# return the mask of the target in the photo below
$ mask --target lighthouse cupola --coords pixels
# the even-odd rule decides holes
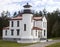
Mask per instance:
[[[32,8],[32,6],[27,3],[27,4],[22,7],[24,7],[23,14],[28,13],[28,14],[32,14],[31,6]]]

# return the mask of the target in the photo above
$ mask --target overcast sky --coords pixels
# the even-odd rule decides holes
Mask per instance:
[[[1,13],[4,9],[6,11],[7,10],[11,12],[17,11],[22,9],[22,6],[26,4],[27,2],[33,6],[32,9],[33,7],[33,9],[38,11],[39,10],[43,10],[45,8],[47,11],[52,12],[52,11],[57,9],[58,7],[60,10],[60,0],[0,0],[0,11]]]

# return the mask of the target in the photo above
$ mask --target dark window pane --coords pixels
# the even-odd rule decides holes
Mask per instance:
[[[17,27],[19,27],[19,21],[17,21]]]
[[[5,32],[5,35],[7,35],[7,29]]]
[[[14,31],[12,28],[11,33],[12,36],[14,32]]]
[[[26,31],[26,24],[24,24],[24,31]]]
[[[19,35],[19,31],[21,30],[17,29],[17,35]]]
[[[44,37],[45,35],[45,29],[44,31]]]
[[[11,23],[11,27],[13,27],[13,20]]]
[[[36,31],[36,37],[37,35],[37,29]]]

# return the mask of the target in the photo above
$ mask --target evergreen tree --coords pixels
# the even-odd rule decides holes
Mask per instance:
[[[2,36],[2,32],[3,28],[9,26],[8,17],[6,16],[8,16],[5,12],[4,10],[1,14],[0,21],[0,39]]]
[[[20,11],[18,11],[18,14],[20,14]]]
[[[43,15],[42,11],[39,11],[39,16],[42,16]]]
[[[16,17],[17,16],[17,12],[14,12],[13,17]]]
[[[43,10],[43,15],[45,15],[46,17],[47,12],[45,8]]]
[[[10,12],[7,11],[6,14],[7,17],[10,17]]]

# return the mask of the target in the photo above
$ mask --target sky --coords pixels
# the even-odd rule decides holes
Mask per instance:
[[[32,4],[32,9],[37,11],[42,10],[43,10],[45,7],[46,11],[51,12],[57,9],[57,8],[60,9],[60,0],[0,0],[0,12],[4,11],[8,11],[7,10],[12,13],[12,12],[21,10],[22,8],[23,10],[23,5],[24,5],[28,2],[31,6]]]

